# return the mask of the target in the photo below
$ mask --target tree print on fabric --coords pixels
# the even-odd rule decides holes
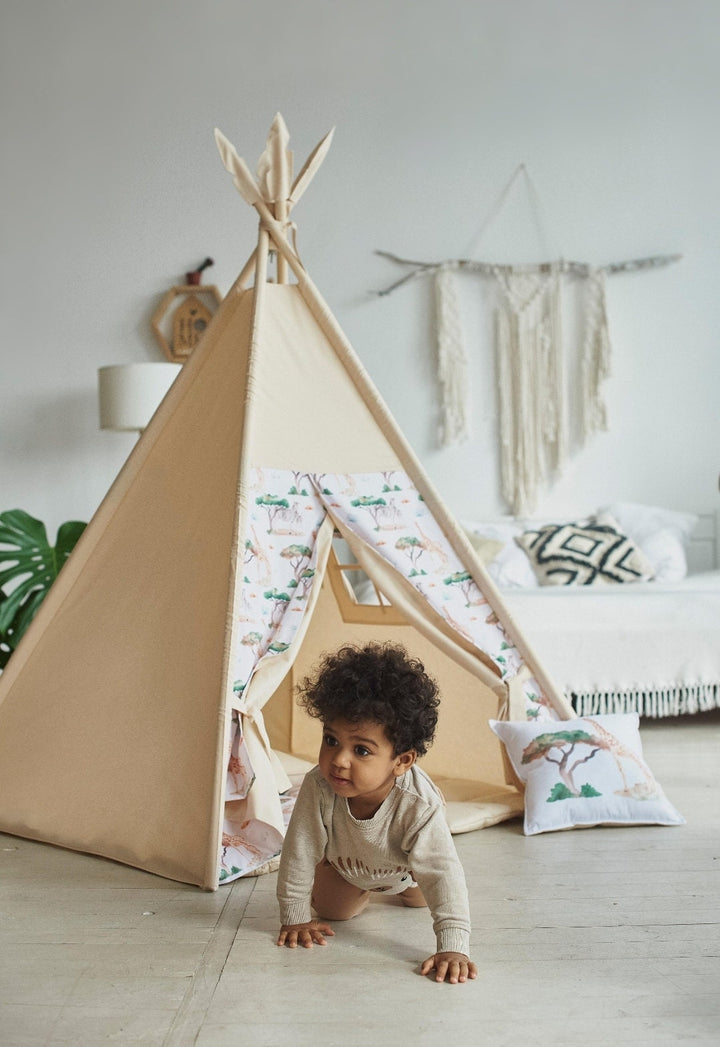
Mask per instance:
[[[228,762],[225,796],[227,800],[245,799],[255,779],[251,763],[242,735],[237,712],[234,712],[232,720],[230,750]]]
[[[295,511],[290,509],[290,503],[287,498],[274,496],[269,494],[263,494],[255,497],[255,504],[262,507],[266,511],[268,524],[267,531],[269,534],[273,532],[273,524],[280,513],[282,520],[287,520],[289,515]]]
[[[549,718],[556,719],[557,717],[551,704],[548,698],[534,685],[534,681],[531,681],[531,685],[526,685],[524,689],[526,704],[526,719],[529,721],[540,720]]]
[[[371,517],[376,531],[394,529],[402,526],[402,518],[397,508],[392,502],[388,502],[384,497],[362,496],[351,500],[350,504],[355,508],[365,509]]]
[[[253,469],[250,473],[247,498],[248,506],[244,544],[243,580],[240,594],[234,669],[234,690],[238,695],[243,693],[256,666],[262,658],[287,651],[300,624],[315,576],[315,541],[326,512],[315,492],[309,474],[289,470]]]
[[[291,544],[280,551],[280,557],[288,560],[294,571],[296,585],[299,574],[303,571],[306,564],[310,559],[312,555],[312,550],[309,546],[300,544]]]
[[[603,794],[596,786],[601,778],[607,782],[607,761],[598,763],[595,784],[588,782],[578,786],[576,776],[580,769],[593,770],[584,766],[601,754],[608,754],[619,773],[623,787],[615,790],[615,794],[638,800],[655,799],[659,796],[657,783],[648,767],[638,755],[598,722],[585,717],[582,728],[555,730],[538,735],[524,748],[521,761],[523,765],[542,760],[557,765],[560,781],[553,785],[547,803],[580,797],[599,797]],[[632,780],[626,769],[628,762],[640,771],[641,781]]]
[[[406,553],[410,561],[411,567],[410,575],[417,573],[423,573],[422,571],[417,572],[416,565],[418,558],[422,555],[423,547],[419,538],[415,536],[400,537],[395,544],[396,549],[400,550]]]
[[[578,768],[590,761],[600,749],[594,745],[593,737],[584,730],[566,730],[538,735],[523,751],[522,763],[526,764],[540,758],[557,765],[561,781],[553,787],[548,802],[580,796],[599,796],[602,795],[587,783],[579,788],[575,785],[574,775]],[[579,745],[591,746],[590,752],[573,759]],[[551,753],[557,753],[557,757]]]
[[[443,584],[447,586],[458,586],[463,594],[466,601],[465,607],[469,607],[473,604],[478,604],[482,602],[482,597],[476,599],[476,592],[479,593],[476,585],[469,572],[465,571],[460,571],[454,573],[443,579]]]

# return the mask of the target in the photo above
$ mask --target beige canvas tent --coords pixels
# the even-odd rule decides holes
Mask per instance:
[[[318,729],[293,706],[292,685],[319,653],[349,639],[397,639],[422,658],[440,683],[443,700],[438,738],[425,764],[447,794],[449,816],[457,831],[491,824],[520,811],[523,798],[506,780],[501,751],[486,722],[498,714],[571,716],[571,710],[529,650],[462,532],[453,522],[303,267],[290,242],[288,216],[325,156],[330,135],[318,146],[294,182],[285,126],[277,117],[255,177],[219,133],[220,152],[240,191],[261,215],[257,248],[111,488],[0,679],[0,830],[118,860],[170,878],[214,889],[219,881],[262,868],[280,849],[297,771],[315,756]],[[383,602],[357,602],[358,579],[368,577]],[[335,554],[339,534],[351,561],[342,568]],[[269,250],[277,253],[276,281],[268,281]]]

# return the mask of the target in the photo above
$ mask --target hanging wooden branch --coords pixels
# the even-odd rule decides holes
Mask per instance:
[[[609,275],[661,267],[681,260],[682,254],[659,255],[607,264],[603,266],[593,266],[589,264],[560,259],[550,262],[508,265],[477,261],[469,259],[457,259],[438,262],[425,262],[406,259],[386,251],[376,250],[376,254],[398,264],[413,267],[412,271],[387,287],[375,292],[378,296],[385,296],[412,280],[422,276],[432,275],[442,269],[461,270],[492,276],[501,273],[516,273],[530,275],[554,272],[581,277],[586,277],[593,272],[601,271]]]

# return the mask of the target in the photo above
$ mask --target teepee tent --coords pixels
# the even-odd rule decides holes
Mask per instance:
[[[425,764],[447,794],[449,815],[458,831],[495,822],[519,812],[523,797],[507,782],[499,745],[486,724],[491,716],[570,716],[573,712],[528,648],[461,530],[447,512],[291,246],[289,213],[309,184],[330,145],[330,134],[316,148],[293,183],[285,124],[276,117],[255,177],[219,132],[219,150],[242,195],[261,215],[257,248],[109,491],[0,679],[0,830],[113,859],[211,890],[222,880],[260,869],[279,851],[293,794],[292,774],[315,756],[317,727],[293,705],[292,685],[320,653],[348,640],[395,639],[423,659],[439,681],[443,700],[438,738]],[[358,577],[369,578],[381,602],[363,603],[356,595]],[[268,280],[269,251],[277,253],[276,283]],[[338,534],[352,562],[338,562]]]

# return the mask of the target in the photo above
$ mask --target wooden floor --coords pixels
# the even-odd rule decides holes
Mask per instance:
[[[678,721],[643,722],[645,756],[669,797],[689,821],[685,827],[603,828],[524,838],[518,821],[456,838],[466,868],[473,912],[473,957],[481,968],[477,981],[458,986],[438,985],[418,975],[418,962],[434,949],[428,913],[381,900],[351,924],[336,926],[337,936],[329,947],[292,951],[276,948],[275,875],[243,880],[210,895],[123,866],[0,835],[0,1045],[135,1044],[270,1047],[342,1044],[346,1047],[557,1045],[658,1047],[686,1043],[715,1046],[720,1043],[720,716],[709,714]]]

